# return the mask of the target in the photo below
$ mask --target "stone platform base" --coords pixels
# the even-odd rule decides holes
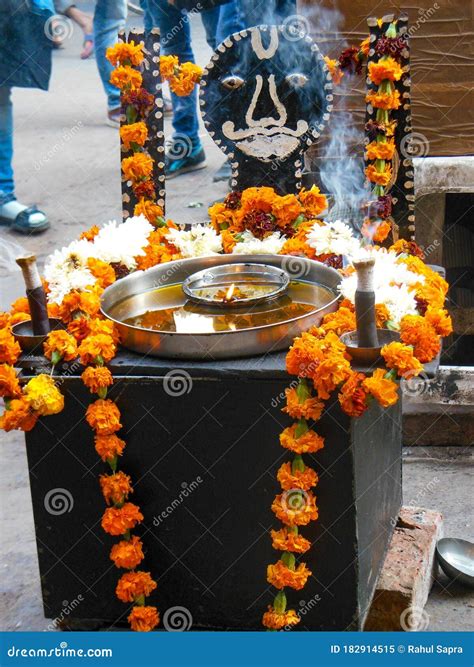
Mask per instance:
[[[436,511],[410,507],[402,507],[384,565],[377,584],[373,600],[364,627],[364,631],[412,631],[428,629],[429,619],[424,609],[433,581],[435,562],[435,547],[443,532],[443,518],[441,513]]]

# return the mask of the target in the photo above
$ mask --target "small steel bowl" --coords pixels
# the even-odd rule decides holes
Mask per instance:
[[[458,538],[444,538],[439,540],[436,546],[436,553],[439,564],[441,568],[447,576],[474,589],[474,544],[466,540]]]
[[[220,265],[199,271],[191,275],[183,282],[182,287],[184,293],[192,301],[204,305],[222,308],[247,306],[262,302],[274,300],[282,296],[287,292],[290,282],[288,274],[283,269],[266,264],[235,263],[237,264]],[[203,290],[212,288],[226,290],[234,283],[238,286],[243,283],[249,285],[268,285],[273,288],[264,294],[238,298],[231,300],[218,299],[202,294]]]
[[[15,339],[19,344],[23,352],[26,352],[30,354],[43,354],[43,346],[48,334],[34,335],[32,329],[31,320],[25,320],[12,326],[12,332]],[[49,318],[50,330],[64,329],[65,327],[61,320],[54,318]]]
[[[357,346],[358,338],[357,331],[353,331],[345,333],[340,336],[340,340],[349,348],[348,352],[354,362],[358,366],[374,366],[381,362],[381,350],[383,346],[392,342],[400,340],[400,336],[399,332],[387,329],[377,329],[379,345],[375,347],[366,348]]]

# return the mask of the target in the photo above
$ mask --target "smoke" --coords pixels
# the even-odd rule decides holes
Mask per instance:
[[[20,272],[20,269],[16,263],[15,258],[25,254],[26,252],[25,248],[16,242],[9,240],[2,236],[0,239],[0,273],[6,275],[15,272]]]

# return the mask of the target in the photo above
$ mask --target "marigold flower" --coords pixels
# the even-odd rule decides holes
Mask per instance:
[[[445,337],[451,334],[453,330],[451,317],[445,309],[435,308],[429,305],[425,314],[426,321],[431,325],[438,335]]]
[[[143,146],[147,140],[148,134],[147,126],[144,122],[140,121],[139,122],[123,125],[120,128],[120,135],[123,145],[126,150],[131,150],[131,143],[139,146]]]
[[[109,434],[105,435],[95,435],[95,447],[96,451],[103,461],[106,462],[113,459],[118,456],[121,456],[126,445],[125,441],[120,438],[115,434]]]
[[[306,525],[311,521],[318,519],[318,510],[316,506],[316,499],[311,491],[304,492],[303,502],[299,503],[292,502],[288,502],[288,494],[281,494],[276,496],[272,504],[271,508],[277,518],[283,523],[288,526],[302,525]]]
[[[106,58],[114,67],[118,63],[122,65],[125,64],[131,64],[136,66],[140,65],[144,58],[143,47],[142,43],[136,44],[133,40],[129,42],[119,42],[106,50]]]
[[[384,93],[376,91],[371,91],[367,93],[366,98],[366,102],[370,104],[375,108],[378,108],[388,110],[394,110],[399,108],[401,104],[400,93],[395,89],[392,93]]]
[[[29,303],[27,297],[18,297],[11,305],[10,310],[12,314],[19,313],[25,313],[30,314]]]
[[[30,320],[31,319],[30,314],[23,312],[17,312],[19,313],[15,313],[11,316],[10,325],[11,326],[12,326],[18,323]]]
[[[147,154],[142,152],[138,152],[131,156],[122,159],[121,165],[125,180],[137,181],[149,177],[153,170],[153,159]]]
[[[393,81],[399,81],[403,73],[403,70],[399,63],[392,57],[385,57],[376,62],[370,62],[368,65],[368,71],[369,77],[374,84],[379,85],[385,80]]]
[[[292,465],[289,461],[282,464],[277,473],[277,478],[283,490],[301,489],[306,491],[315,486],[318,482],[318,474],[311,468],[306,466],[304,471],[296,470],[292,472]]]
[[[366,158],[369,160],[383,159],[384,160],[392,160],[395,150],[395,144],[393,139],[385,142],[371,141],[365,148],[366,154]]]
[[[0,364],[0,397],[15,398],[21,395],[21,388],[15,371],[13,367],[7,364]]]
[[[341,81],[344,74],[340,67],[338,60],[331,59],[327,56],[324,56],[324,60],[327,67],[331,75],[334,85],[338,85]]]
[[[307,567],[305,563],[300,563],[295,570],[290,569],[281,559],[277,563],[268,565],[267,570],[267,581],[276,588],[281,590],[287,586],[300,591],[305,585],[308,578],[312,573]]]
[[[102,527],[108,534],[116,536],[123,535],[128,531],[134,528],[137,523],[141,522],[144,518],[138,506],[127,501],[121,508],[110,507],[105,510],[101,523]]]
[[[403,317],[400,323],[400,336],[403,343],[413,346],[415,356],[421,363],[426,363],[432,360],[438,353],[440,349],[440,339],[434,328],[424,317],[417,315],[408,315]]]
[[[372,240],[376,243],[383,243],[386,239],[391,230],[391,224],[386,221],[382,221],[378,223]]]
[[[302,188],[298,195],[298,197],[304,209],[305,214],[308,218],[312,218],[318,216],[325,210],[326,210],[328,205],[326,196],[320,192],[320,189],[314,184],[308,191]]]
[[[359,49],[365,57],[367,57],[369,52],[370,46],[370,37],[366,37],[361,43]]]
[[[368,406],[367,403],[367,394],[362,384],[365,379],[365,375],[362,373],[352,372],[342,387],[338,397],[339,402],[343,410],[348,416],[355,417],[361,416]]]
[[[116,589],[116,594],[119,600],[125,603],[136,601],[139,598],[149,596],[157,586],[156,582],[153,580],[149,572],[137,571],[139,572],[128,572],[122,575],[118,582]]]
[[[129,494],[133,492],[130,476],[121,471],[120,471],[111,475],[101,475],[99,479],[102,492],[105,500],[108,505],[113,504],[122,504]]]
[[[280,630],[285,627],[297,625],[300,621],[300,618],[293,609],[287,610],[284,612],[276,612],[270,604],[268,607],[268,611],[264,613],[262,620],[263,625],[270,630]]]
[[[424,253],[422,249],[413,241],[408,241],[404,239],[400,239],[390,246],[389,250],[398,254],[406,254],[415,256],[422,260],[424,259]]]
[[[286,428],[280,435],[280,443],[284,448],[289,449],[298,454],[309,453],[314,453],[324,447],[324,438],[315,433],[312,429],[309,429],[299,437],[296,437],[295,432],[298,426],[297,422],[291,426]]]
[[[115,282],[116,276],[113,267],[108,263],[98,259],[94,258],[88,258],[87,262],[90,270],[93,275],[97,280],[100,286],[104,289]]]
[[[64,397],[56,386],[54,380],[51,376],[45,374],[41,374],[29,380],[25,387],[24,392],[33,409],[37,411],[40,415],[44,416],[56,414],[62,411],[64,407]]]
[[[363,388],[377,400],[381,406],[385,408],[395,404],[398,400],[398,385],[391,380],[384,377],[386,372],[385,370],[380,368],[375,370],[372,376],[365,379],[362,383]]]
[[[88,291],[80,291],[74,290],[65,296],[59,307],[59,314],[64,323],[69,323],[81,313],[94,318],[98,313],[100,309],[100,298],[101,290],[99,286],[95,286]]]
[[[179,60],[177,56],[173,55],[167,55],[165,56],[160,56],[160,74],[163,80],[167,80],[173,76],[177,73],[179,66]]]
[[[75,339],[71,334],[64,330],[54,330],[49,333],[43,346],[45,356],[50,360],[54,359],[53,363],[57,363],[61,359],[65,361],[71,361],[77,357],[77,344]]]
[[[325,405],[315,397],[310,397],[300,403],[297,391],[295,388],[287,388],[285,392],[287,404],[282,410],[295,419],[299,419],[304,418],[316,421],[320,418]]]
[[[159,224],[159,219],[162,219],[164,214],[163,209],[152,201],[142,198],[136,205],[134,209],[134,216],[144,215],[151,224],[155,226]]]
[[[141,540],[136,536],[131,536],[130,540],[123,540],[113,546],[110,553],[110,558],[114,563],[117,568],[132,569],[136,568],[144,558],[143,547]]]
[[[369,181],[383,186],[387,186],[392,176],[392,171],[390,166],[388,164],[382,172],[378,171],[375,165],[371,164],[366,167],[365,173]]]
[[[409,379],[420,374],[423,370],[423,366],[413,354],[413,348],[402,343],[395,341],[382,347],[381,355],[384,359],[386,364],[389,369],[396,369],[399,376]]]
[[[289,195],[275,197],[272,208],[272,213],[277,220],[278,227],[285,227],[292,224],[301,213],[302,211],[302,207],[296,196],[292,194],[287,194]]]
[[[160,618],[156,608],[151,606],[134,606],[128,618],[128,620],[133,631],[146,632],[153,630],[160,622]]]
[[[340,384],[346,380],[351,371],[350,363],[346,358],[341,355],[333,355],[319,364],[313,376],[313,382],[319,398],[326,400],[330,397],[331,392]]]
[[[120,66],[113,70],[110,77],[110,83],[121,90],[135,90],[141,88],[142,84],[142,76],[138,71],[127,65],[128,66]]]
[[[0,312],[0,330],[5,329],[9,329],[11,326],[11,316],[9,313],[5,312]]]
[[[102,334],[108,336],[112,338],[115,344],[119,342],[120,336],[115,324],[110,320],[96,318],[89,320],[89,331],[91,335],[97,335]]]
[[[376,324],[377,328],[385,328],[387,322],[390,318],[390,313],[386,305],[382,303],[382,304],[375,304]]]
[[[110,435],[119,430],[123,426],[120,422],[120,411],[114,402],[109,399],[99,399],[87,407],[86,420],[97,435]]]
[[[185,62],[179,66],[179,73],[168,79],[169,81],[170,88],[177,96],[188,96],[193,90],[196,83],[198,83],[202,75],[202,68],[190,62]]]
[[[99,227],[97,225],[93,225],[90,229],[85,231],[80,234],[79,239],[80,240],[86,240],[90,242],[92,242],[100,231]]]
[[[94,362],[100,357],[104,362],[108,362],[115,356],[116,348],[113,338],[109,335],[100,333],[88,335],[81,343],[78,348],[78,353],[80,358],[81,364],[85,366]]]
[[[88,366],[81,375],[81,378],[85,386],[94,394],[98,394],[102,390],[113,384],[113,378],[109,369],[103,366]]]
[[[21,353],[21,349],[20,346],[12,334],[8,329],[0,329],[0,363],[6,363],[10,365],[14,365]]]
[[[0,429],[7,431],[15,430],[30,431],[35,425],[38,418],[38,414],[34,412],[27,398],[22,396],[23,397],[12,399],[9,403],[8,407],[0,418]]]
[[[285,527],[277,531],[275,530],[271,530],[272,543],[272,547],[277,550],[295,553],[304,553],[309,550],[311,546],[311,542],[298,533],[291,532]]]
[[[329,313],[323,318],[321,326],[323,327],[325,331],[334,331],[339,336],[344,333],[355,330],[356,326],[356,320],[354,311],[345,307],[340,306],[338,310],[333,313]]]

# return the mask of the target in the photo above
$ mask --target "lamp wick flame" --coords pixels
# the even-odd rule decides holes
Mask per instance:
[[[226,302],[231,301],[235,290],[235,283],[232,283],[229,287],[226,293],[224,298],[224,302]]]

